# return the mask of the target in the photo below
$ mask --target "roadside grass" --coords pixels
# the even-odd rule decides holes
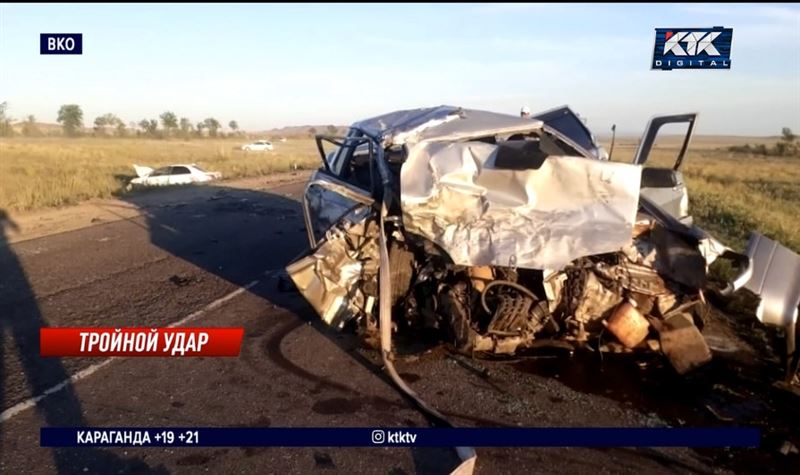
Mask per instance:
[[[135,176],[132,164],[154,167],[180,163],[195,163],[206,170],[223,172],[223,179],[262,176],[294,169],[316,168],[321,163],[313,139],[298,139],[275,143],[275,150],[271,152],[245,152],[235,149],[244,142],[232,139],[170,140],[99,138],[12,138],[0,140],[0,210],[23,211],[74,204],[92,198],[106,198],[123,193],[128,181]]]

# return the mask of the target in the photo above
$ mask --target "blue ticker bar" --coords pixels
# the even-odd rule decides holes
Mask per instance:
[[[151,428],[59,428],[41,428],[40,443],[41,447],[131,447],[142,446],[165,447],[377,447],[395,446],[402,447],[454,447],[461,446],[484,447],[759,447],[760,431],[754,428],[187,428],[183,427]]]

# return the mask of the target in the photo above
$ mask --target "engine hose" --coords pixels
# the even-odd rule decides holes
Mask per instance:
[[[539,299],[535,294],[525,287],[517,283],[505,280],[495,280],[486,285],[481,295],[481,304],[485,312],[490,315],[492,314],[486,303],[486,296],[488,292],[492,287],[500,285],[505,285],[511,287],[528,296],[534,301],[538,301]]]

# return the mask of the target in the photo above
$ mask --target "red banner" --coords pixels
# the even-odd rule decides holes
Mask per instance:
[[[244,332],[244,328],[218,328],[40,328],[40,356],[45,357],[83,357],[90,356],[109,357],[113,356],[176,357],[234,357],[239,355]]]

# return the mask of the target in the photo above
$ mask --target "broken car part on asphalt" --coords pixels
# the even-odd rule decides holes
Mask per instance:
[[[347,137],[316,136],[324,166],[311,177],[304,196],[304,210],[311,252],[286,267],[299,291],[327,323],[340,329],[350,325],[368,341],[379,340],[387,370],[398,385],[430,413],[439,416],[413,393],[392,369],[391,333],[435,329],[461,353],[514,355],[547,343],[585,347],[612,335],[627,349],[662,352],[679,374],[708,362],[712,355],[700,331],[709,266],[717,259],[731,259],[739,274],[723,292],[730,293],[751,280],[753,255],[737,254],[691,223],[687,194],[680,171],[697,114],[655,117],[649,124],[632,164],[609,162],[585,127],[564,126],[579,120],[566,106],[533,120],[478,110],[444,106],[395,112],[352,124]],[[683,146],[673,168],[644,168],[659,128],[672,122],[689,124]],[[770,310],[786,291],[767,283],[754,290],[768,298]],[[326,143],[337,148],[327,154]]]
[[[747,253],[754,263],[753,275],[745,287],[761,297],[756,313],[757,318],[764,323],[784,327],[786,335],[786,381],[790,382],[800,367],[800,354],[797,350],[796,343],[799,330],[797,325],[798,311],[800,304],[800,256],[776,242],[758,233],[752,233],[747,248]]]

